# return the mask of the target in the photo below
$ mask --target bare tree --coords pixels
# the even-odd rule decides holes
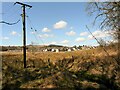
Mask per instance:
[[[99,39],[100,45],[102,47],[107,46],[107,44],[105,40],[101,39]]]
[[[115,38],[113,39],[117,39],[118,43],[118,59],[120,62],[120,1],[116,2],[90,2],[88,5],[87,9],[90,15],[97,14],[97,16],[96,16],[93,24],[95,25],[95,23],[99,23],[101,30],[110,30],[112,31],[111,35]],[[96,21],[99,19],[99,22]]]

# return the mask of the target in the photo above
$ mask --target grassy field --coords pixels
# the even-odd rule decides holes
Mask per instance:
[[[2,54],[2,88],[8,90],[12,89],[25,88],[33,88],[37,89],[46,88],[46,89],[51,88],[60,88],[67,89],[67,88],[75,90],[76,89],[90,89],[95,90],[97,89],[114,90],[120,89],[120,70],[119,66],[120,66],[117,61],[119,61],[117,58],[117,49],[113,47],[109,48],[106,47],[107,51],[108,51],[110,56],[107,56],[105,52],[100,48],[93,49],[89,50],[83,50],[68,52],[62,52],[58,53],[52,52],[27,52],[27,68],[25,69],[24,70],[23,65],[22,52],[1,52]]]

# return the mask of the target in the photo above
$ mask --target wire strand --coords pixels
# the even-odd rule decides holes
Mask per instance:
[[[35,32],[34,36],[35,36],[36,40],[39,41],[37,38],[37,34],[39,35],[39,34],[33,25],[29,17],[30,16],[27,16],[29,23],[31,27],[31,31],[32,29],[34,33]],[[45,46],[45,45],[42,39],[41,40],[41,36],[40,39],[43,45]],[[36,35],[35,35],[35,34],[36,34]]]
[[[101,44],[98,40],[92,33],[89,29],[87,25],[86,26],[86,27],[90,33],[97,42],[100,46]],[[103,49],[106,53],[109,57],[110,56],[106,49],[103,47]]]
[[[90,33],[97,42],[100,46],[101,44],[97,39],[92,33],[89,29],[87,25],[86,26],[86,27]],[[107,56],[111,57],[110,56],[107,50],[103,47],[102,48],[105,52],[107,55]],[[112,57],[114,60],[118,62],[118,60],[113,57]],[[118,68],[119,66],[117,62]]]
[[[3,14],[3,19],[5,17],[9,18],[13,18],[16,14],[20,14],[19,15],[21,14],[17,12],[18,10],[17,8],[15,11],[9,14],[7,11],[7,14]]]
[[[14,4],[10,7],[8,7],[10,8],[1,13],[0,14],[6,15],[13,9],[14,5]],[[4,6],[3,8],[5,8]]]
[[[20,19],[16,22],[14,23],[9,23],[5,21],[0,21],[0,23],[4,23],[8,25],[13,25],[19,23]]]

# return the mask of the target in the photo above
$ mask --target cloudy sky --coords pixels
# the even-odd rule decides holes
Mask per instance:
[[[98,38],[104,38],[108,39],[109,35],[108,36],[108,32],[104,32],[100,31],[100,29],[97,24],[94,26],[92,26],[93,21],[95,17],[96,16],[89,16],[86,10],[87,4],[87,2],[83,2],[71,3],[70,2],[66,3],[48,3],[36,2],[38,3],[32,2],[27,2],[26,4],[32,5],[32,9],[26,8],[26,21],[27,41],[27,45],[31,44],[33,42],[34,44],[45,45],[50,44],[65,45],[69,46],[80,45],[98,45],[97,43],[87,30],[86,27],[87,24],[94,36],[95,36]],[[22,10],[21,6],[17,4],[16,5],[12,5],[15,4],[11,2],[7,3],[4,2],[2,5],[2,20],[13,23],[14,22],[18,21],[20,18],[20,22],[14,25],[9,26],[11,25],[2,24],[2,35],[0,38],[2,41],[2,45],[22,45],[22,20],[21,16]]]

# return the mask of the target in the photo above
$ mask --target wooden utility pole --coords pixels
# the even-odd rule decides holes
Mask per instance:
[[[18,2],[14,3],[17,4],[23,5],[22,6],[22,10],[23,8],[22,12],[22,16],[23,28],[23,56],[24,64],[24,68],[26,68],[26,25],[25,20],[26,22],[25,17],[26,17],[25,12],[25,8],[27,7],[31,8],[32,6]]]

